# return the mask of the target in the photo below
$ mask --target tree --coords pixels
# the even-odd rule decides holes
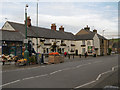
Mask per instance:
[[[111,48],[108,48],[108,55],[110,55],[112,50]]]

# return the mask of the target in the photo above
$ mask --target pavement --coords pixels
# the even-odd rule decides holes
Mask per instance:
[[[2,71],[14,70],[17,69],[18,70],[18,69],[28,69],[28,68],[35,68],[36,67],[44,66],[48,64],[33,64],[33,65],[26,65],[26,66],[16,66],[14,62],[11,62],[11,63],[7,63],[8,64],[2,65],[2,63],[1,64],[2,65]],[[95,58],[95,57],[89,56],[86,58],[83,56],[81,58],[79,56],[74,56],[74,59],[73,56],[70,57],[70,59],[68,57],[64,57],[64,63],[66,63],[66,62],[74,62],[74,61],[80,61],[80,60],[88,60],[92,58]],[[48,58],[44,58],[44,60],[45,62],[48,62]],[[96,57],[97,58],[97,57]]]
[[[104,56],[93,58],[95,57],[88,57],[86,60],[84,57],[80,58],[79,57],[75,57],[73,61],[72,57],[69,61],[66,57],[64,63],[47,65],[39,66],[41,65],[30,68],[22,69],[4,70],[3,69],[2,76],[3,80],[2,83],[2,87],[5,88],[70,88],[74,89],[81,88],[102,88],[107,85],[115,85],[117,84],[116,80],[119,79],[114,77],[118,77],[117,73],[113,73],[117,70],[118,62],[118,55],[113,55],[111,56]],[[114,82],[110,84],[102,83],[106,81],[107,82]],[[107,77],[108,79],[108,80],[106,79]],[[112,81],[114,80],[115,82]],[[114,78],[111,78],[112,77]],[[103,84],[105,85],[102,85]]]

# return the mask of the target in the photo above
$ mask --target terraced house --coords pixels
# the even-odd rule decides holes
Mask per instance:
[[[97,31],[97,30],[90,31],[90,27],[88,27],[88,26],[83,29],[82,29],[75,35],[70,32],[65,32],[63,26],[59,27],[59,30],[56,30],[56,24],[51,24],[51,29],[44,28],[40,27],[32,26],[31,24],[31,20],[29,17],[27,20],[27,34],[28,40],[32,42],[32,47],[37,51],[41,53],[49,53],[53,51],[56,51],[60,53],[68,52],[70,54],[74,54],[78,55],[80,54],[84,55],[85,52],[88,52],[88,55],[93,55],[91,54],[95,53],[98,55],[105,55],[107,54],[108,46],[108,40],[104,37],[98,34]],[[25,37],[25,24],[22,24],[14,22],[6,21],[1,30],[0,31],[2,34],[2,53],[8,54],[13,53],[16,55],[21,54],[22,50],[22,48],[24,45],[23,41]],[[13,48],[15,49],[12,49]],[[12,52],[13,51],[15,52]]]

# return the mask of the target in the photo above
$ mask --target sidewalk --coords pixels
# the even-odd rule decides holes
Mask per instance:
[[[34,65],[26,65],[26,66],[15,66],[14,62],[11,63],[11,64],[7,64],[3,66],[1,62],[1,65],[2,65],[2,71],[6,71],[6,70],[25,69],[25,68],[33,68],[33,67],[44,66],[48,64],[34,64]],[[65,62],[74,62],[74,61],[80,61],[80,60],[88,60],[92,58],[95,58],[95,57],[89,56],[86,58],[83,55],[81,58],[79,56],[74,56],[74,59],[73,56],[70,57],[70,59],[68,57],[64,57],[64,64]],[[48,58],[44,58],[44,62],[48,62]],[[96,57],[97,58],[97,57]]]

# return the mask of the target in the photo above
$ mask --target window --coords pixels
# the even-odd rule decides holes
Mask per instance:
[[[45,42],[46,43],[50,43],[50,39],[46,39]]]
[[[85,52],[85,48],[82,48],[82,54],[83,56]]]
[[[93,46],[88,46],[88,53],[92,53]]]
[[[89,41],[87,41],[87,45],[91,45],[91,42]]]
[[[102,43],[104,43],[104,40],[102,38]]]
[[[82,45],[85,45],[85,40],[83,40],[82,43]]]

